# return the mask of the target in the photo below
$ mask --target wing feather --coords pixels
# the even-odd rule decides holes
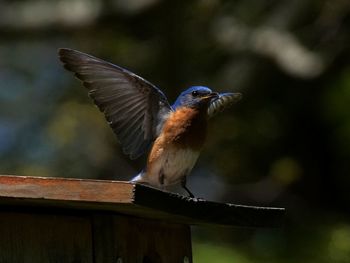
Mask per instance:
[[[212,100],[208,108],[208,114],[209,118],[213,117],[214,116],[218,113],[223,111],[234,103],[241,99],[242,96],[241,93],[221,93],[217,99]]]
[[[133,159],[137,158],[147,150],[158,134],[159,128],[162,124],[164,120],[164,115],[169,113],[172,109],[162,91],[146,80],[125,69],[89,55],[81,52],[69,49],[59,49],[59,56],[64,65],[67,70],[74,72],[76,77],[82,81],[84,86],[88,89],[89,95],[104,114],[109,124],[115,133],[119,141],[122,145],[123,151]]]

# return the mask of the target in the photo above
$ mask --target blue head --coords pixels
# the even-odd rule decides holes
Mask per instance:
[[[183,106],[195,108],[207,108],[210,102],[213,98],[218,98],[219,94],[215,92],[211,92],[213,91],[207,87],[201,86],[193,86],[184,91],[179,95],[177,99],[173,105],[174,110],[175,109]]]

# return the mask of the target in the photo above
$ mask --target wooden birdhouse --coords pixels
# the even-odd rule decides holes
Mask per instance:
[[[205,227],[209,225],[216,225],[246,227],[272,227],[280,224],[284,213],[283,208],[255,207],[212,202],[190,198],[179,195],[161,191],[147,186],[127,182],[94,180],[9,176],[0,176],[0,263],[26,263],[30,262],[41,263],[63,262],[68,263],[129,263],[192,262],[191,239],[191,225],[199,225]]]

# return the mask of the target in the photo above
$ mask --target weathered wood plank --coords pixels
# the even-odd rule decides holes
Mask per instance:
[[[186,225],[166,223],[158,221],[144,219],[132,217],[121,216],[95,215],[93,225],[94,233],[94,246],[95,254],[94,262],[99,263],[130,262],[158,263],[165,262],[169,263],[186,262],[192,262],[191,241],[190,226]],[[189,261],[184,261],[185,257]]]
[[[113,263],[117,262],[118,252],[114,250],[115,237],[114,230],[114,226],[113,215],[107,214],[98,214],[92,216],[92,229],[94,253],[94,263]]]
[[[133,199],[133,185],[126,182],[113,181],[93,180],[61,178],[38,177],[18,176],[8,176],[0,175],[0,196],[3,197],[37,199],[41,199],[67,201],[81,201],[105,203],[131,203]]]
[[[91,226],[89,218],[79,217],[81,216],[63,215],[35,214],[15,212],[0,212],[0,262],[3,263],[53,263],[57,262],[92,263],[93,255],[91,235]]]
[[[148,186],[126,182],[112,181],[33,177],[9,176],[0,176],[0,205],[5,206],[52,207],[68,209],[75,209],[109,211],[138,216],[144,218],[160,219],[168,222],[184,224],[195,224],[199,225],[210,224],[229,226],[268,227],[280,225],[283,219],[284,213],[284,208],[259,207],[220,203],[207,201],[199,199],[186,197],[181,195],[162,191]]]

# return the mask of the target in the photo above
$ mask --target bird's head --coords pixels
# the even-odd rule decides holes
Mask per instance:
[[[213,92],[212,90],[207,87],[201,86],[193,86],[184,91],[179,95],[177,99],[173,105],[174,108],[182,107],[183,106],[195,108],[207,108],[211,100],[215,98],[218,98],[219,94],[217,92]]]

